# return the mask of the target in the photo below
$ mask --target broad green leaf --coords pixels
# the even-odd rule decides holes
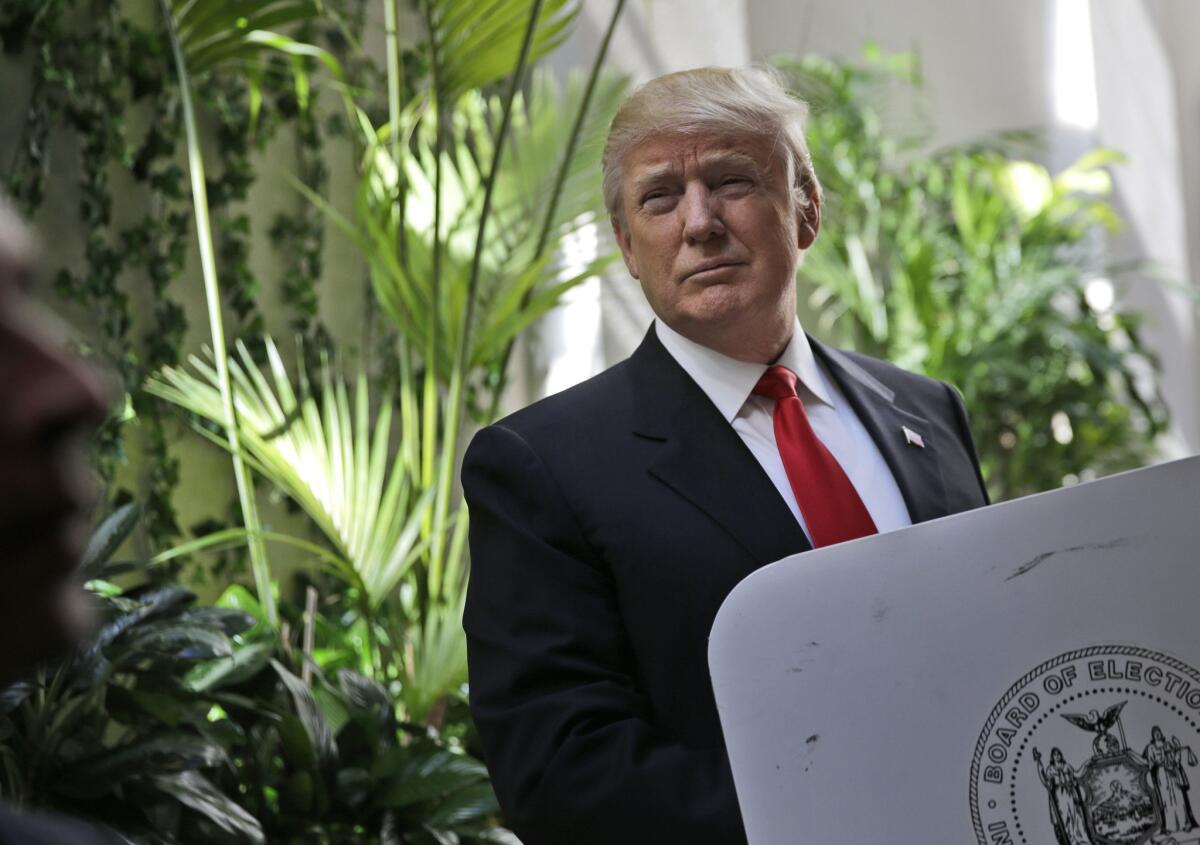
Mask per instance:
[[[322,766],[336,762],[337,749],[333,734],[319,706],[313,697],[312,693],[302,680],[293,674],[277,661],[272,660],[271,664],[284,684],[292,699],[296,715],[304,729],[317,759]]]
[[[120,507],[106,518],[91,536],[83,556],[81,567],[84,578],[99,577],[99,570],[112,556],[133,531],[141,515],[140,506],[135,503],[130,503]]]
[[[122,641],[119,653],[109,656],[125,665],[144,656],[162,656],[180,660],[195,661],[230,657],[232,653],[230,642],[225,635],[211,628],[186,624],[158,623],[138,630]]]
[[[81,760],[72,767],[70,789],[74,795],[105,795],[129,778],[173,773],[228,764],[228,757],[223,749],[200,737],[180,731],[153,735],[123,747],[105,751],[92,758]]]
[[[204,692],[237,685],[255,676],[267,666],[275,653],[275,646],[270,643],[255,643],[234,650],[230,656],[195,668],[184,678],[184,685],[196,692]]]
[[[156,787],[175,798],[227,833],[241,837],[245,842],[265,844],[266,840],[260,823],[244,809],[223,793],[210,781],[194,770],[172,775],[157,776],[153,780]]]

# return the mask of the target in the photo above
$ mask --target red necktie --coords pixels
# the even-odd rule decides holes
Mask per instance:
[[[813,431],[802,402],[796,392],[797,376],[781,365],[767,368],[752,392],[775,401],[773,420],[777,446],[787,475],[814,546],[821,547],[877,533],[875,524],[849,479],[835,458]]]

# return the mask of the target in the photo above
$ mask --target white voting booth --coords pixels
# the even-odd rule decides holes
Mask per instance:
[[[969,845],[1130,845],[1200,842],[1200,456],[1035,496],[782,560],[751,575],[726,599],[713,626],[709,656],[716,697],[750,845]]]

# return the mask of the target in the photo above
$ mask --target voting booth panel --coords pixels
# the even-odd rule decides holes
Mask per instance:
[[[813,843],[1127,845],[1200,842],[1200,715],[1200,458],[1190,458],[794,556],[753,573],[730,594],[713,625],[709,654],[715,693],[750,845]]]

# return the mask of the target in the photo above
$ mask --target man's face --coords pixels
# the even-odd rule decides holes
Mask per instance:
[[[738,359],[767,362],[780,353],[791,334],[795,312],[795,271],[800,252],[811,245],[818,229],[819,209],[815,196],[808,209],[797,208],[792,199],[783,152],[762,139],[670,135],[653,137],[631,150],[624,159],[622,178],[622,220],[613,220],[614,231],[630,273],[639,280],[652,309],[666,324],[692,340]]]
[[[75,576],[87,530],[87,520],[95,495],[84,457],[87,438],[101,419],[106,405],[99,377],[65,352],[66,335],[49,316],[35,307],[18,283],[14,267],[0,251],[0,683],[10,681],[38,663],[63,654],[74,642],[86,621],[83,596]]]

